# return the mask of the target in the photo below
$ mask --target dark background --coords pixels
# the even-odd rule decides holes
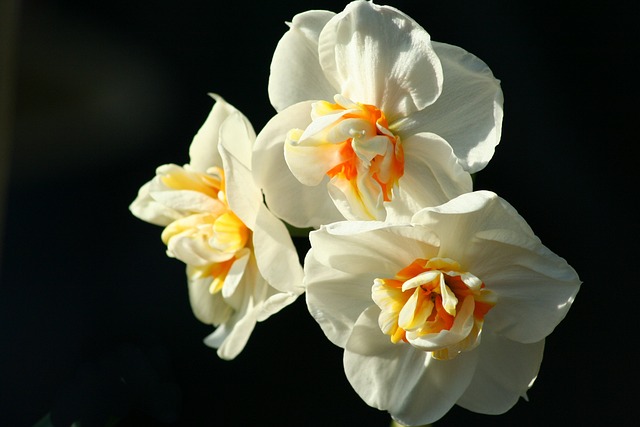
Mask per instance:
[[[188,145],[213,105],[206,92],[218,92],[248,116],[258,131],[273,114],[266,91],[271,53],[286,28],[284,22],[305,9],[342,10],[346,2],[313,0],[268,2],[162,1],[25,1],[9,15],[11,2],[3,2],[4,83],[3,102],[10,120],[3,130],[5,201],[0,292],[0,426],[31,427],[52,410],[54,421],[89,413],[103,425],[108,413],[121,420],[118,426],[388,426],[388,415],[362,403],[343,376],[341,350],[329,343],[306,311],[303,298],[257,328],[243,353],[232,362],[221,361],[201,340],[212,330],[194,319],[189,306],[183,264],[165,256],[159,228],[132,217],[127,206],[160,164],[188,162]],[[639,225],[637,207],[637,126],[637,11],[619,3],[581,3],[575,8],[566,3],[389,1],[422,24],[433,39],[461,46],[484,60],[501,81],[506,101],[502,140],[490,165],[477,176],[476,188],[494,190],[516,207],[548,247],[566,259],[578,272],[584,283],[568,316],[549,337],[539,378],[525,400],[500,417],[478,415],[456,407],[436,425],[533,425],[624,424],[637,399],[637,272]]]

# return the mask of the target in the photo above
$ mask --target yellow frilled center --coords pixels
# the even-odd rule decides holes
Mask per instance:
[[[396,274],[395,278],[376,278],[372,290],[372,299],[380,307],[379,324],[382,331],[389,336],[393,343],[408,342],[427,336],[435,337],[443,332],[452,330],[457,316],[462,309],[462,303],[470,298],[465,309],[467,316],[472,316],[472,325],[467,334],[453,345],[448,341],[440,347],[433,350],[432,356],[439,359],[451,359],[461,352],[473,348],[477,345],[485,316],[495,304],[493,295],[479,278],[468,272],[463,272],[460,265],[455,261],[447,258],[432,258],[428,259],[417,259]]]
[[[173,190],[183,190],[192,191],[204,194],[214,201],[208,211],[193,213],[170,223],[163,231],[161,237],[163,242],[171,249],[172,243],[193,249],[198,256],[198,262],[187,262],[191,268],[193,279],[208,276],[214,278],[209,290],[213,294],[219,292],[222,288],[224,281],[234,262],[241,254],[245,255],[251,232],[228,206],[225,190],[224,170],[215,166],[204,173],[189,171],[182,168],[176,168],[161,175],[162,183]]]

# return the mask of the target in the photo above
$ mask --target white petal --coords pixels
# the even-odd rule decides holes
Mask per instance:
[[[261,304],[260,309],[257,315],[257,321],[260,322],[267,319],[295,301],[299,295],[298,293],[284,293],[276,290],[270,287],[269,290],[272,294],[267,295],[267,299]]]
[[[305,294],[307,306],[310,313],[318,323],[329,340],[339,346],[344,347],[355,322],[362,312],[368,307],[374,305],[371,296],[371,289],[373,282],[373,278],[356,276],[338,271],[322,264],[315,259],[313,247],[306,256],[304,265],[306,290]]]
[[[321,229],[333,235],[340,236],[345,236],[379,230],[387,228],[392,224],[381,221],[340,221],[325,225]]]
[[[386,209],[395,221],[407,220],[420,209],[432,206],[437,206],[450,200],[461,194],[472,191],[472,181],[470,176],[458,163],[449,145],[436,134],[423,133],[409,137],[403,142],[405,159],[404,174],[399,180],[398,187],[394,189],[394,193],[391,202],[386,203]]]
[[[417,229],[409,225],[388,225],[384,228],[372,229],[366,225],[360,226],[361,222],[352,222],[342,223],[344,228],[351,228],[351,234],[333,234],[334,227],[324,227],[319,230],[311,232],[309,236],[312,248],[316,249],[315,258],[320,262],[335,269],[357,275],[365,274],[371,277],[369,286],[373,285],[373,278],[385,278],[394,277],[397,272],[407,266],[417,258],[437,254],[437,248],[419,239],[428,239],[431,233],[422,229]],[[369,220],[361,223],[368,224]]]
[[[445,415],[464,393],[473,376],[477,364],[478,356],[476,352],[465,352],[450,360],[438,360],[431,358],[427,359],[426,367],[412,389],[403,400],[397,402],[394,407],[389,408],[392,417],[403,425],[422,425],[434,423]]]
[[[224,165],[226,193],[227,200],[230,208],[243,222],[248,227],[253,229],[258,211],[262,202],[262,193],[254,181],[251,171],[251,164],[252,148],[255,135],[250,124],[244,116],[237,112],[229,116],[221,126],[219,151]]]
[[[378,317],[380,310],[376,305],[365,310],[357,320],[346,344],[343,362],[346,375],[350,383],[357,393],[368,405],[384,410],[398,406],[409,394],[417,381],[421,376],[430,357],[429,353],[417,350],[405,343],[393,344],[387,335],[382,332],[378,325]]]
[[[443,137],[453,148],[455,153],[467,171],[474,173],[484,168],[491,158],[500,140],[503,115],[503,96],[500,84],[486,64],[474,55],[458,47],[442,43],[433,42],[433,47],[441,60],[444,76],[442,94],[434,104],[411,116],[409,120],[402,125],[402,134],[412,134],[425,131],[435,133]]]
[[[269,99],[277,111],[281,111],[293,104],[308,100],[330,100],[337,91],[327,80],[320,66],[318,56],[318,38],[321,30],[329,19],[334,16],[334,12],[313,10],[301,13],[295,16],[290,24],[290,28],[281,39],[276,47],[271,64],[271,70],[268,86]]]
[[[156,225],[165,226],[178,219],[183,216],[181,213],[158,202],[151,197],[149,190],[151,182],[147,182],[140,188],[137,196],[134,201],[130,204],[129,208],[133,215],[145,221]]]
[[[506,412],[518,401],[519,397],[524,396],[531,383],[536,379],[543,356],[544,341],[528,344],[521,344],[483,331],[481,344],[475,352],[479,352],[479,361],[471,383],[457,404],[469,410],[485,414],[500,414]]]
[[[248,119],[239,111],[235,111],[228,116],[220,126],[220,144],[225,148],[227,152],[235,158],[241,165],[250,170],[253,144],[255,140],[256,135],[252,126]]]
[[[286,162],[289,169],[300,183],[306,186],[319,186],[326,178],[327,172],[339,163],[341,146],[337,144],[304,144],[308,141],[299,141],[302,143],[288,142],[284,144],[284,153]]]
[[[248,259],[244,268],[244,271],[239,279],[235,279],[235,283],[224,284],[228,285],[227,292],[223,289],[223,294],[227,302],[237,311],[252,309],[256,309],[260,313],[262,304],[270,294],[270,288],[266,280],[262,277],[258,268],[254,254],[247,250],[246,251],[250,256],[240,258],[241,260]],[[240,265],[237,271],[240,272]]]
[[[537,342],[549,335],[566,315],[579,289],[580,281],[574,270],[562,259],[554,255],[547,257],[537,255],[528,251],[525,252],[517,248],[487,244],[482,244],[487,252],[507,251],[514,261],[503,258],[507,264],[492,272],[479,272],[488,288],[495,293],[498,302],[485,318],[485,326],[493,331],[513,340],[525,343]]]
[[[561,258],[544,246],[513,207],[492,192],[478,191],[460,196],[438,207],[423,209],[412,218],[414,222],[436,230],[441,240],[440,256],[454,259],[485,283],[487,289],[495,293],[496,304],[485,318],[485,326],[514,340],[526,343],[537,342],[547,336],[566,314],[579,289],[580,281],[575,271]]]
[[[390,122],[424,108],[435,101],[441,91],[442,71],[439,59],[432,48],[429,34],[408,16],[392,7],[375,5],[371,2],[354,1],[327,23],[320,34],[318,51],[321,65],[327,77],[334,87],[341,88],[339,93],[354,101],[374,105],[383,110]]]
[[[204,123],[194,137],[189,150],[190,160],[190,164],[196,171],[205,173],[208,168],[215,166],[221,166],[222,164],[220,156],[218,152],[218,138],[220,125],[229,115],[237,110],[231,105],[226,102],[223,98],[216,94],[209,94],[216,102]]]
[[[216,212],[220,210],[220,201],[213,199],[207,195],[197,191],[187,190],[167,190],[165,191],[151,191],[150,196],[157,202],[169,208],[184,213],[182,214],[199,213]]]
[[[261,204],[253,235],[253,246],[258,267],[262,275],[272,287],[280,291],[297,294],[301,294],[305,290],[302,286],[303,272],[296,249],[284,224],[271,213],[265,206]]]
[[[231,299],[233,295],[240,286],[245,275],[245,271],[247,270],[247,264],[249,263],[251,256],[249,251],[245,251],[239,258],[235,260],[225,279],[222,289],[222,294],[225,299]],[[239,309],[236,305],[235,309]]]
[[[266,298],[268,286],[259,273],[253,257],[245,257],[249,258],[244,271],[241,283],[236,283],[237,289],[226,293],[225,299],[235,310],[234,314],[212,334],[205,339],[205,344],[218,349],[218,356],[227,360],[235,358],[244,348],[255,326],[258,317],[262,315],[262,305]],[[226,281],[223,287],[223,296],[225,294]]]
[[[503,210],[499,208],[500,202],[497,194],[487,191],[477,191],[463,194],[441,205],[420,210],[412,217],[411,222],[424,225],[436,231],[441,238],[441,250],[439,256],[453,259],[465,266],[466,270],[476,274],[468,265],[467,258],[465,251],[476,232],[486,227],[491,228],[500,227],[504,219],[508,219],[510,214],[505,215]]]
[[[211,334],[204,339],[204,343],[208,346],[218,349],[217,353],[220,358],[226,360],[232,360],[244,349],[255,326],[257,312],[253,310],[242,315],[236,314],[230,320],[219,327]]]
[[[210,347],[217,348],[221,346],[224,341],[229,335],[232,331],[232,326],[226,323],[217,328],[214,332],[207,336],[204,340],[205,344]]]
[[[291,106],[271,119],[259,134],[255,142],[252,165],[255,180],[264,193],[267,206],[277,216],[290,224],[300,228],[313,227],[337,221],[343,218],[334,205],[327,192],[326,185],[306,186],[300,183],[290,171],[285,161],[284,154],[284,143],[288,132],[295,128],[304,129],[310,122],[311,101]]]
[[[363,313],[358,319],[345,348],[344,359],[345,372],[350,383],[367,404],[376,408],[389,411],[393,418],[405,425],[418,425],[431,423],[439,419],[450,410],[469,383],[476,365],[476,354],[463,354],[453,360],[441,361],[431,358],[430,353],[418,350],[406,343],[392,344],[387,336],[381,333],[376,320],[379,309],[372,307]]]
[[[234,311],[225,301],[220,293],[213,295],[208,291],[213,278],[211,276],[199,279],[188,279],[188,289],[190,305],[195,316],[198,320],[206,324],[218,325],[226,321]]]
[[[183,233],[172,236],[167,243],[167,249],[168,255],[176,258],[188,265],[197,266],[204,266],[211,263],[223,262],[230,259],[234,253],[225,253],[214,249],[204,240],[198,237],[192,237],[188,231]]]

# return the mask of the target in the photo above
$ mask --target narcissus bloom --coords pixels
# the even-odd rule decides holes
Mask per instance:
[[[233,359],[242,351],[257,321],[262,321],[292,302],[302,293],[302,269],[297,254],[285,225],[270,212],[263,203],[262,193],[253,181],[250,169],[252,146],[256,136],[248,120],[237,110],[217,95],[212,95],[217,101],[207,119],[190,146],[190,163],[182,167],[172,164],[160,166],[154,178],[143,186],[130,208],[134,215],[148,222],[165,227],[161,237],[167,248],[167,254],[184,262],[187,266],[189,297],[195,316],[202,322],[216,326],[216,330],[204,340],[206,344],[218,349],[218,355],[224,359]]]
[[[389,213],[396,219],[407,219],[420,208],[438,205],[472,189],[470,174],[481,170],[490,160],[499,141],[502,121],[502,93],[498,81],[480,59],[458,47],[431,41],[429,34],[412,19],[397,9],[364,1],[353,1],[339,15],[328,11],[309,11],[296,15],[278,44],[273,57],[269,82],[269,96],[278,113],[259,134],[255,145],[254,168],[257,182],[264,191],[267,205],[282,219],[299,227],[315,227],[341,219],[384,220]]]
[[[580,284],[577,274],[566,262],[543,245],[513,207],[493,193],[482,191],[462,195],[439,207],[425,208],[414,215],[410,224],[401,225],[375,221],[345,221],[329,225],[310,233],[311,247],[305,261],[306,298],[309,310],[330,340],[344,349],[344,368],[351,385],[368,405],[387,411],[403,425],[427,424],[438,420],[455,404],[476,412],[496,415],[510,409],[532,384],[542,362],[544,341],[569,310]]]

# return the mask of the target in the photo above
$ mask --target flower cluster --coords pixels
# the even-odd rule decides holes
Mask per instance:
[[[369,406],[388,411],[399,424],[416,425],[438,421],[455,403],[474,412],[497,414],[509,410],[534,382],[541,363],[545,339],[568,312],[581,283],[575,271],[561,258],[544,246],[510,203],[489,191],[474,191],[471,176],[487,166],[501,137],[502,95],[499,82],[484,62],[462,48],[432,41],[429,34],[411,18],[393,7],[355,0],[339,13],[315,10],[297,14],[274,50],[267,93],[277,114],[256,134],[246,117],[216,94],[213,110],[191,144],[189,165],[161,165],[129,208],[142,220],[165,227],[161,236],[169,255],[185,263],[190,300],[196,318],[217,328],[204,342],[218,349],[219,357],[231,360],[242,351],[254,327],[304,294],[308,309],[330,341],[344,350],[344,369],[350,384]],[[301,266],[287,226],[308,228],[311,247]]]

